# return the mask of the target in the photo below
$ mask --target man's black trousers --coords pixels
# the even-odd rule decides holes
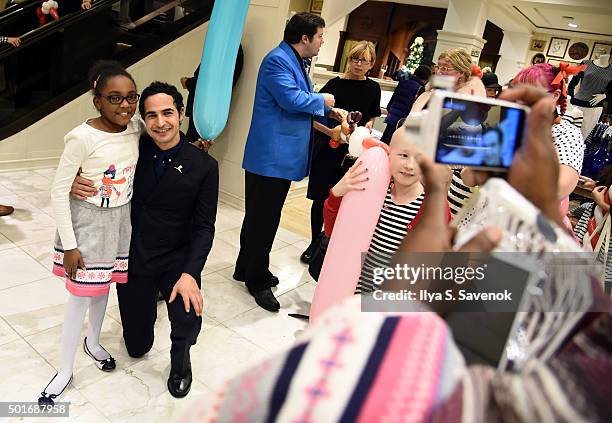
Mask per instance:
[[[182,270],[174,269],[155,275],[135,275],[130,271],[127,284],[117,284],[117,290],[124,340],[130,357],[139,357],[147,353],[152,347],[154,339],[154,326],[157,315],[157,308],[158,292],[161,292],[165,300],[171,327],[170,337],[172,342],[170,353],[171,357],[171,366],[173,372],[183,373],[190,368],[189,355],[189,348],[195,344],[202,325],[202,317],[196,316],[193,304],[190,305],[190,312],[186,313],[182,297],[179,293],[172,303],[168,303],[173,287],[182,274]],[[201,288],[201,280],[197,278],[196,282]]]
[[[251,291],[259,291],[269,288],[269,282],[272,275],[269,269],[269,257],[272,246],[280,221],[282,209],[288,193],[291,181],[286,179],[263,176],[245,171],[245,213],[240,236],[240,250],[236,264],[235,275],[240,279],[246,281],[247,288]]]

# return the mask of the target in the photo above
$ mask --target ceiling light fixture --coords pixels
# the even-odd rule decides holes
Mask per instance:
[[[566,19],[570,22],[568,22],[568,26],[572,28],[577,28],[578,26],[578,24],[574,22],[574,17],[572,16],[564,16],[561,18]]]

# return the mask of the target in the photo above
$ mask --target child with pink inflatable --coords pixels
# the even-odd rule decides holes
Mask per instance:
[[[412,230],[419,220],[421,205],[425,196],[425,191],[421,179],[420,169],[415,159],[420,152],[419,148],[410,142],[404,130],[400,128],[394,134],[391,141],[389,155],[391,175],[391,182],[388,188],[380,216],[367,252],[355,293],[364,293],[373,291],[372,272],[375,267],[386,267],[400,245],[408,230]],[[324,224],[325,234],[330,238],[343,196],[350,191],[365,190],[362,184],[368,180],[368,170],[360,159],[349,170],[337,184],[330,190],[330,194],[324,205]],[[451,219],[450,210],[446,203],[446,210],[447,222]]]

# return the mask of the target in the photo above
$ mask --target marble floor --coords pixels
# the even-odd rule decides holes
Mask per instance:
[[[112,288],[100,342],[117,359],[117,369],[110,373],[100,372],[80,348],[77,352],[73,384],[61,399],[70,402],[70,421],[99,422],[166,422],[176,419],[191,402],[203,400],[227,378],[280,348],[293,344],[296,335],[307,327],[305,322],[288,316],[289,312],[307,314],[315,285],[298,258],[308,242],[303,236],[280,227],[271,256],[271,269],[281,281],[275,292],[281,304],[281,311],[275,315],[257,307],[243,285],[234,281],[231,276],[239,244],[239,231],[244,213],[220,202],[214,245],[203,273],[202,281],[205,311],[204,324],[197,344],[191,349],[194,380],[191,392],[185,399],[176,400],[167,392],[166,382],[169,371],[170,327],[164,304],[160,302],[156,327],[156,339],[151,352],[141,359],[129,358],[123,343],[116,294]],[[17,210],[10,216],[0,218],[0,364],[0,401],[35,401],[46,384],[55,373],[58,363],[62,320],[67,293],[61,280],[51,274],[51,248],[55,229],[49,199],[49,190],[55,169],[0,173],[0,204],[12,205]],[[84,324],[82,336],[87,332]]]

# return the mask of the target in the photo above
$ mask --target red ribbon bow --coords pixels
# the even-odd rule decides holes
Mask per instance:
[[[567,79],[570,75],[574,75],[585,70],[588,67],[585,64],[577,66],[573,66],[569,63],[561,62],[559,66],[560,70],[559,72],[553,80],[551,84],[553,86],[558,84],[562,84],[561,85],[563,96],[567,96],[567,89],[566,87],[567,83]]]
[[[477,77],[480,79],[482,79],[483,75],[483,73],[481,69],[477,64],[473,63],[472,62],[471,69],[471,73],[472,75]]]

